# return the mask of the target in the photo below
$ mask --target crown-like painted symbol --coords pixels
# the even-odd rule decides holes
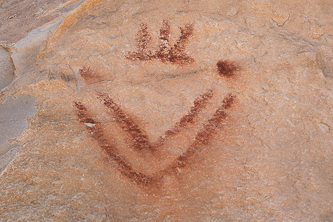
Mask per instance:
[[[159,44],[158,49],[154,53],[149,49],[149,45],[151,41],[151,36],[148,31],[148,27],[146,23],[142,23],[136,37],[137,45],[137,52],[127,52],[125,57],[132,60],[137,60],[146,61],[154,59],[158,59],[165,63],[169,62],[173,64],[178,64],[183,65],[193,63],[194,59],[185,53],[186,44],[188,43],[189,39],[193,34],[193,24],[190,23],[186,24],[184,28],[180,27],[181,34],[178,39],[173,46],[170,46],[170,25],[168,21],[164,20],[161,28],[160,29]]]

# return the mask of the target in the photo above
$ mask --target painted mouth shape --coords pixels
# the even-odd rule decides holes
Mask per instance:
[[[229,93],[224,99],[211,118],[203,124],[202,128],[197,132],[193,141],[188,146],[183,153],[166,163],[161,170],[157,167],[158,170],[151,173],[147,172],[143,172],[133,167],[127,156],[123,154],[116,144],[110,139],[110,135],[105,130],[103,123],[97,121],[82,102],[75,101],[74,106],[76,109],[76,113],[81,123],[85,125],[87,129],[98,144],[108,157],[117,163],[120,173],[141,187],[155,187],[161,184],[164,176],[178,173],[180,169],[184,168],[194,160],[197,153],[205,147],[207,147],[212,136],[221,123],[227,119],[227,115],[226,111],[233,106],[236,97]],[[131,143],[127,146],[138,154],[138,159],[140,153],[145,155],[148,151],[151,155],[147,158],[142,158],[142,161],[151,162],[158,164],[165,154],[160,152],[164,145],[170,142],[177,142],[177,136],[187,130],[188,126],[197,122],[199,113],[205,108],[208,102],[213,96],[213,90],[208,90],[206,93],[195,99],[194,104],[190,111],[177,122],[173,129],[166,131],[164,137],[160,137],[156,142],[152,143],[149,139],[145,131],[128,115],[123,111],[121,107],[117,104],[105,93],[97,93],[97,97],[102,103],[109,114],[115,118],[116,123],[122,132],[118,132],[125,135]]]

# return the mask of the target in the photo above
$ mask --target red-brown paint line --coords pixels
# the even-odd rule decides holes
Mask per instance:
[[[239,68],[234,61],[226,60],[219,60],[216,65],[217,65],[218,73],[221,76],[227,77],[231,77],[235,76],[235,72],[240,70],[239,69]]]
[[[194,63],[194,59],[185,53],[186,45],[193,34],[194,29],[193,24],[187,23],[184,28],[180,27],[181,34],[175,43],[173,47],[170,47],[170,38],[169,40],[170,32],[170,26],[169,22],[165,20],[162,24],[162,26],[160,29],[160,34],[159,41],[160,39],[159,48],[154,54],[148,47],[151,41],[151,37],[148,31],[147,24],[143,23],[140,25],[140,29],[136,36],[137,48],[137,52],[129,52],[124,56],[128,59],[133,60],[137,60],[146,61],[154,59],[158,59],[164,63],[169,62],[173,64],[178,64],[182,65]]]
[[[145,174],[135,171],[133,168],[124,157],[120,155],[115,145],[114,146],[105,134],[103,127],[101,123],[94,120],[92,116],[88,111],[86,107],[80,102],[74,102],[74,106],[76,109],[76,113],[79,118],[81,123],[85,124],[88,131],[97,142],[102,149],[108,156],[110,158],[116,162],[121,173],[125,176],[131,180],[136,182],[139,186],[146,186],[150,184],[155,184],[157,177],[147,176]],[[93,125],[86,125],[91,124]]]
[[[224,99],[222,104],[216,111],[214,115],[211,119],[208,120],[208,124],[204,125],[202,130],[198,132],[196,136],[194,141],[186,151],[185,153],[181,155],[168,167],[162,172],[166,173],[177,172],[179,168],[184,168],[198,151],[202,148],[208,145],[211,138],[213,134],[218,127],[221,122],[227,118],[227,114],[224,110],[231,108],[231,107],[234,102],[236,97],[231,94],[228,94]]]
[[[181,31],[181,34],[175,45],[170,50],[168,59],[171,63],[186,64],[190,64],[194,62],[194,60],[193,58],[189,56],[184,52],[190,36],[192,36],[194,28],[193,29],[193,24],[186,24],[184,29],[180,27]]]
[[[151,41],[151,37],[148,31],[148,27],[146,23],[142,23],[141,25],[140,23],[140,29],[137,34],[136,37],[137,47],[138,51],[133,53],[131,53],[131,58],[135,58],[141,60],[141,61],[145,61],[149,60],[154,57],[153,53],[148,49],[148,47]]]
[[[94,71],[88,66],[85,66],[81,69],[79,69],[78,74],[84,78],[89,84],[98,82],[102,81],[101,77]]]
[[[164,20],[162,26],[160,30],[160,35],[159,40],[160,38],[159,50],[156,51],[155,55],[164,63],[168,61],[169,52],[170,48],[169,40],[170,32],[170,25],[168,21]]]
[[[103,101],[103,104],[107,107],[109,111],[115,115],[117,122],[124,131],[129,134],[132,140],[132,145],[136,150],[140,150],[147,149],[152,151],[156,150],[162,146],[170,138],[177,135],[181,130],[190,124],[193,124],[195,119],[197,118],[199,114],[206,106],[208,102],[213,96],[213,90],[209,90],[204,94],[195,99],[194,105],[186,115],[181,118],[181,119],[172,130],[165,131],[165,136],[158,139],[156,143],[151,143],[145,131],[139,127],[139,125],[127,114],[108,96],[104,93],[98,93],[98,98]]]
[[[126,177],[140,186],[148,188],[153,187],[158,187],[162,182],[164,176],[170,174],[177,173],[178,169],[186,167],[191,161],[200,149],[208,145],[212,135],[218,127],[221,122],[227,118],[227,114],[224,110],[231,108],[231,107],[236,97],[230,94],[224,98],[221,106],[216,111],[212,118],[207,121],[208,123],[203,126],[203,129],[198,132],[193,142],[185,152],[177,158],[168,166],[164,169],[152,175],[147,175],[134,169],[131,165],[119,152],[115,145],[109,140],[104,131],[102,124],[94,119],[85,106],[80,102],[74,102],[74,106],[76,109],[76,113],[80,120],[80,122],[85,124],[87,129],[92,135],[92,136],[109,157],[117,163],[119,171]],[[107,107],[111,106],[118,111],[121,118],[126,119],[126,116],[119,106],[112,101],[109,97],[102,93],[98,94],[103,98],[104,104],[107,102]],[[200,101],[200,98],[195,101]]]
[[[132,139],[133,147],[137,150],[147,149],[151,149],[151,146],[149,142],[148,137],[144,130],[141,129],[138,124],[136,124],[134,120],[127,115],[110,97],[103,93],[98,93],[98,98],[102,100],[104,105],[114,114],[117,120],[117,122],[124,131],[125,132],[129,134]]]

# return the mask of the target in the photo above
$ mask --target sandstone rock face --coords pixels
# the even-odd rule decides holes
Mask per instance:
[[[0,218],[5,221],[214,221],[333,221],[333,107],[333,67],[332,63],[333,27],[331,16],[333,5],[332,1],[213,1],[124,1],[98,0],[49,2],[45,0],[38,2],[38,7],[24,11],[26,2],[1,3],[2,16],[13,14],[24,16],[28,22],[21,31],[9,28],[20,21],[2,20],[0,40],[3,47],[8,48],[15,69],[14,80],[1,91],[1,131],[5,136],[10,129],[5,112],[25,110],[26,114],[14,118],[21,124],[28,120],[28,127],[19,127],[14,136],[4,137],[0,157],[4,160],[0,177]]]
[[[15,153],[14,148],[19,146],[19,144],[16,144],[14,140],[9,142],[9,140],[14,139],[20,136],[24,130],[28,127],[28,123],[26,120],[27,117],[31,117],[35,114],[37,110],[34,106],[35,98],[27,96],[19,96],[14,99],[8,96],[5,101],[1,104],[0,109],[1,116],[0,119],[1,124],[0,133],[0,152],[1,156],[0,167],[0,172],[2,171],[11,159],[13,153]]]
[[[14,68],[13,63],[11,59],[10,54],[9,52],[2,48],[0,48],[0,70],[1,68],[0,77],[0,90],[4,89],[7,86],[13,81],[14,77]]]

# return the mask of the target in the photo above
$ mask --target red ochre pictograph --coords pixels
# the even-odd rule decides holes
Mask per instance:
[[[147,188],[158,187],[163,183],[163,178],[167,175],[178,174],[180,169],[184,168],[195,161],[195,157],[199,151],[208,146],[213,134],[228,117],[227,110],[231,108],[235,102],[236,96],[232,94],[228,94],[223,100],[210,119],[204,122],[201,128],[196,134],[193,141],[188,146],[183,153],[176,157],[171,161],[162,169],[153,173],[143,172],[135,168],[126,155],[121,152],[122,147],[113,142],[110,135],[105,129],[102,122],[98,122],[94,116],[82,102],[78,101],[74,101],[74,106],[76,110],[76,114],[81,122],[107,156],[117,164],[119,172],[124,176],[139,186]],[[105,93],[100,92],[96,93],[96,97],[100,100],[109,115],[117,120],[112,124],[117,124],[120,129],[118,133],[126,137],[129,142],[127,146],[139,155],[149,152],[156,156],[161,155],[160,151],[168,141],[174,141],[179,134],[187,130],[189,126],[194,124],[199,121],[199,114],[203,111],[214,94],[214,90],[209,90],[194,100],[194,103],[186,115],[179,120],[172,129],[168,130],[154,143],[150,141],[148,135],[136,121],[121,108],[110,96]],[[188,40],[189,36],[193,34],[193,25],[187,24],[181,31],[181,35],[173,47],[169,47],[170,24],[164,20],[160,33],[161,43],[157,52],[153,53],[147,49],[147,45],[151,39],[146,24],[141,24],[141,29],[137,36],[138,48],[138,52],[129,52],[126,57],[130,59],[149,60],[157,58],[164,62],[169,62],[179,64],[191,63],[195,60],[184,53],[185,44]],[[219,60],[216,64],[219,76],[226,78],[233,77],[239,69],[232,60]],[[89,83],[98,81],[100,78],[92,69],[85,67],[78,72]]]
[[[212,135],[222,121],[226,119],[227,115],[226,110],[230,108],[233,104],[235,99],[235,95],[229,94],[224,99],[221,106],[216,110],[214,114],[197,134],[193,142],[184,153],[177,158],[167,167],[163,170],[153,175],[147,175],[134,169],[125,157],[121,156],[117,148],[108,138],[107,132],[105,132],[102,123],[98,122],[94,119],[93,114],[88,111],[85,105],[78,101],[74,102],[77,115],[82,123],[86,125],[86,129],[91,133],[93,137],[110,158],[116,162],[121,173],[129,179],[141,186],[150,186],[161,182],[161,179],[168,174],[177,173],[177,169],[184,168],[189,163],[196,153],[199,150],[208,145]],[[195,100],[194,105],[191,109],[176,125],[173,129],[165,132],[165,137],[159,139],[156,144],[152,144],[144,131],[134,122],[109,96],[104,93],[98,93],[97,96],[108,110],[117,120],[117,124],[119,124],[123,131],[132,141],[131,147],[139,152],[144,149],[148,149],[152,151],[156,151],[168,140],[172,140],[174,136],[178,134],[185,126],[194,122],[199,112],[206,106],[207,102],[212,96],[212,91],[210,90]]]
[[[146,23],[142,23],[136,37],[137,47],[137,52],[127,52],[126,57],[127,59],[134,60],[148,61],[149,60],[158,59],[165,63],[169,62],[173,64],[178,64],[182,65],[194,63],[194,59],[185,53],[186,45],[193,34],[193,24],[187,23],[184,28],[180,27],[181,32],[180,36],[173,46],[170,46],[170,26],[169,22],[165,20],[162,25],[160,31],[160,35],[159,39],[160,41],[158,50],[152,52],[149,48],[150,43],[152,38],[148,31],[148,27]]]
[[[235,62],[228,60],[220,60],[217,62],[217,66],[218,72],[220,76],[229,77],[233,77],[235,74],[235,72],[240,70],[240,69],[236,64]]]

